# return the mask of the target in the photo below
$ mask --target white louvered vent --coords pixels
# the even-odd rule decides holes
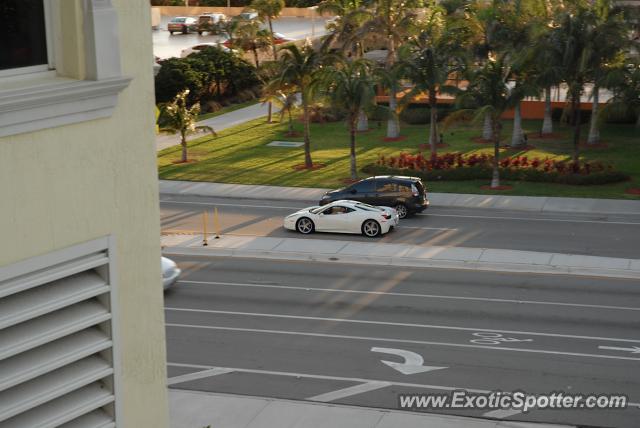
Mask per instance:
[[[114,363],[114,343],[112,323],[113,266],[109,251],[109,240],[104,238],[0,268],[0,428],[51,428],[55,427],[110,428],[116,427]]]

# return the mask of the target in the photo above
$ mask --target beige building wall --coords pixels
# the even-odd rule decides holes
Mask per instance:
[[[0,266],[110,234],[116,241],[117,278],[119,306],[116,311],[120,328],[122,414],[118,426],[136,428],[148,427],[162,428],[168,425],[166,394],[165,339],[160,264],[158,190],[154,138],[154,103],[150,25],[150,9],[147,1],[113,0],[118,13],[121,57],[123,74],[133,79],[120,96],[112,117],[23,134],[0,138]],[[74,21],[78,16],[64,16],[63,20]],[[79,40],[63,40],[64,44],[75,44]]]

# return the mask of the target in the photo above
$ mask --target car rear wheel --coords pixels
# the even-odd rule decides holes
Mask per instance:
[[[296,230],[300,233],[305,234],[309,234],[313,232],[315,228],[313,221],[308,218],[304,217],[299,219],[296,223]]]
[[[366,236],[371,238],[376,237],[381,234],[381,229],[380,225],[377,221],[373,220],[368,220],[363,223],[362,228],[362,233]]]
[[[175,33],[172,31],[170,31],[170,35],[173,35]]]
[[[182,30],[183,35],[184,34],[188,34],[188,27],[186,26],[184,26]]]
[[[408,211],[407,207],[403,203],[399,203],[394,207],[400,219],[401,218],[402,219],[407,217],[408,215]]]

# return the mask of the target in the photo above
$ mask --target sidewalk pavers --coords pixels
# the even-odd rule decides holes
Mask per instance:
[[[423,413],[302,401],[214,393],[173,389],[169,389],[171,427],[176,428],[201,428],[207,426],[214,428],[386,428],[413,427],[446,428],[554,428],[568,427],[564,425],[503,421],[428,413]]]

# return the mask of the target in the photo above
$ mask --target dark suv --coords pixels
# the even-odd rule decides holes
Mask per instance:
[[[320,206],[338,200],[356,200],[373,205],[386,206],[395,208],[401,218],[424,211],[429,205],[424,185],[419,178],[406,176],[377,176],[364,179],[344,188],[327,192],[320,201]]]

